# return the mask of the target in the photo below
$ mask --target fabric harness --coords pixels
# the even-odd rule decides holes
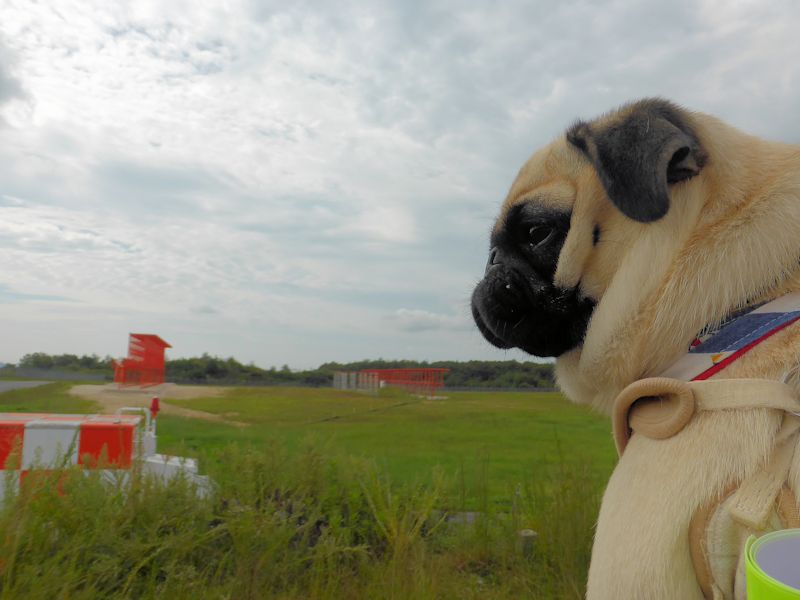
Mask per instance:
[[[782,411],[784,416],[770,457],[763,469],[743,481],[733,482],[728,490],[709,504],[696,510],[689,529],[689,546],[699,585],[706,599],[744,598],[744,566],[740,549],[732,561],[729,539],[744,540],[750,534],[777,528],[800,527],[800,506],[787,481],[800,431],[800,399],[794,389],[780,381],[756,379],[708,379],[772,336],[800,319],[800,293],[793,293],[735,315],[713,331],[703,332],[685,355],[664,372],[662,376],[639,380],[626,387],[615,400],[612,416],[613,433],[618,454],[623,454],[633,433],[659,440],[669,438],[681,432],[694,416],[703,411],[769,409]]]

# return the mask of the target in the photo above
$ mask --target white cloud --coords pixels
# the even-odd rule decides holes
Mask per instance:
[[[468,299],[484,264],[489,227],[497,207],[524,158],[578,117],[590,117],[628,99],[656,93],[719,115],[755,133],[792,141],[800,141],[800,123],[792,116],[800,100],[800,64],[787,58],[800,54],[800,42],[791,26],[800,14],[796,3],[645,2],[484,4],[361,2],[94,2],[60,0],[44,3],[6,2],[0,10],[0,282],[15,298],[0,315],[14,324],[0,338],[0,360],[14,360],[26,350],[114,352],[129,331],[151,327],[173,342],[175,354],[221,353],[264,364],[312,365],[326,360],[375,356],[429,358],[507,356],[488,347],[469,325]],[[68,298],[56,308],[34,297]]]
[[[473,325],[466,317],[466,315],[450,315],[431,312],[426,310],[401,308],[395,311],[388,319],[400,330],[409,332],[447,330],[465,330]]]

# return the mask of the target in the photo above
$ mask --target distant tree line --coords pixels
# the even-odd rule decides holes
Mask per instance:
[[[204,354],[199,357],[166,361],[166,380],[177,383],[209,383],[251,385],[287,385],[324,386],[331,385],[332,374],[318,370],[292,371],[286,364],[279,368],[274,367],[263,369],[252,364],[244,365],[233,358],[225,359]]]
[[[515,360],[499,361],[437,361],[433,362],[402,360],[389,360],[377,359],[342,364],[334,362],[322,364],[318,370],[332,374],[336,371],[357,371],[365,369],[416,368],[445,368],[450,370],[445,376],[445,387],[519,388],[524,387],[551,388],[555,386],[553,363],[520,362]]]
[[[100,357],[94,354],[80,356],[72,354],[50,355],[45,353],[37,352],[38,353],[27,354],[22,357],[16,366],[20,368],[30,369],[53,370],[80,371],[113,371],[113,358],[109,356]],[[13,368],[15,365],[6,365],[5,368]]]
[[[264,369],[251,364],[243,364],[233,358],[222,358],[204,354],[199,357],[166,360],[166,380],[177,383],[196,384],[330,386],[335,371],[357,371],[365,369],[410,368],[448,368],[444,383],[448,387],[488,388],[550,388],[554,386],[553,364],[548,363],[521,362],[515,360],[499,361],[439,361],[433,362],[402,360],[367,360],[347,363],[327,362],[316,369],[293,371],[286,365]],[[98,374],[102,374],[110,381],[113,377],[113,358],[88,355],[79,356],[71,354],[51,355],[44,353],[25,354],[16,365],[6,365],[0,369],[0,375],[13,376],[17,368]]]

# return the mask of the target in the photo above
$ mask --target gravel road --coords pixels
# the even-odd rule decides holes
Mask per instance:
[[[51,383],[47,381],[14,381],[0,380],[0,393],[16,389],[37,387],[43,385]]]

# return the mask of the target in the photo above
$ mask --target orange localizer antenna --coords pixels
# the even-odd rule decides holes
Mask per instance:
[[[115,367],[114,382],[121,386],[139,386],[143,387],[157,385],[164,383],[165,371],[165,349],[172,346],[156,335],[131,333],[129,337],[128,357],[115,361]]]

